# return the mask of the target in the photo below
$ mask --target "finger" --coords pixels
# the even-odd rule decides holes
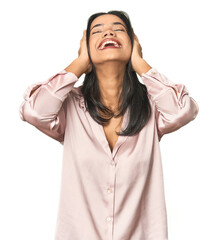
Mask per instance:
[[[86,30],[84,30],[83,40],[85,41],[86,39]]]
[[[84,39],[85,33],[84,34],[85,29],[83,32],[83,34],[81,40],[82,41]]]
[[[138,37],[135,35],[137,34],[134,35],[136,40],[139,42]]]
[[[132,27],[132,33],[134,36],[134,29]]]
[[[85,39],[86,36],[86,30],[84,30],[83,35]]]
[[[137,37],[133,29],[132,27],[132,29],[134,38],[138,39],[137,38]]]
[[[138,41],[138,38],[135,32],[134,31],[134,36]]]
[[[133,27],[132,30],[133,38],[135,38],[135,33]]]

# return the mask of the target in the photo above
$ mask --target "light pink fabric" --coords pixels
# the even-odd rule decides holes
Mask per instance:
[[[141,79],[147,87],[152,110],[152,115],[147,125],[135,136],[119,136],[114,148],[111,152],[103,127],[93,120],[86,108],[79,88],[73,86],[78,80],[75,74],[63,70],[45,81],[31,85],[26,91],[24,95],[25,100],[20,107],[20,115],[23,120],[28,122],[49,136],[57,140],[63,144],[63,158],[61,191],[57,221],[55,240],[168,240],[167,219],[161,158],[159,143],[162,136],[178,129],[194,119],[198,113],[199,109],[194,99],[189,96],[187,89],[184,85],[171,82],[155,68],[151,68],[148,72],[143,74]],[[122,130],[128,123],[128,109],[123,119]],[[32,90],[37,90],[30,96]]]

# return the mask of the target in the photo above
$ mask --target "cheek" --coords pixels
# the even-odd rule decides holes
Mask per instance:
[[[90,48],[90,57],[93,64],[94,64],[98,63],[101,57],[100,57],[96,51],[96,49],[92,48]]]
[[[89,51],[91,59],[93,60],[94,57],[95,59],[96,54],[96,50],[95,43],[92,41],[90,41],[89,44]]]
[[[93,54],[93,48],[90,44],[89,47],[89,51],[91,58]]]
[[[131,54],[132,50],[131,41],[129,38],[124,40],[126,42],[125,46],[125,50],[127,54]]]
[[[127,44],[127,46],[125,48],[125,55],[131,57],[132,50],[131,43]]]

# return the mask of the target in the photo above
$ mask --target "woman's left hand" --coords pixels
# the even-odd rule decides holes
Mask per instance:
[[[133,30],[133,32],[134,40],[132,53],[131,58],[131,65],[132,63],[133,70],[137,72],[137,66],[141,61],[143,59],[142,48],[137,37],[134,32]]]
[[[142,73],[146,73],[148,70],[152,68],[147,62],[143,59],[142,48],[137,37],[133,30],[134,41],[133,45],[133,49],[131,57],[131,61],[132,67],[135,72],[141,76],[142,76]]]

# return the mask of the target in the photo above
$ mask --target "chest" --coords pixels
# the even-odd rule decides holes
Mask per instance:
[[[109,144],[109,146],[111,150],[112,151],[117,141],[119,136],[115,133],[117,132],[119,133],[121,129],[123,120],[123,117],[118,117],[120,118],[112,118],[109,123],[108,125],[103,127],[105,135]]]

